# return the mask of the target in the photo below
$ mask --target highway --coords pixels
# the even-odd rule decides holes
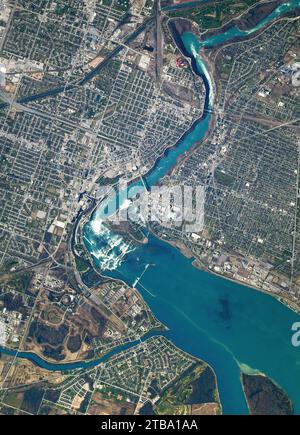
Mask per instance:
[[[150,25],[153,23],[154,17],[152,16],[147,19],[132,33],[125,38],[124,39],[121,44],[120,44],[106,56],[104,60],[100,63],[93,69],[83,78],[80,81],[71,83],[66,83],[58,87],[50,89],[46,91],[34,94],[28,96],[22,97],[13,102],[19,104],[25,104],[34,101],[40,100],[46,98],[50,96],[55,96],[61,93],[74,89],[79,86],[82,86],[88,82],[94,77],[116,56],[132,41]],[[10,106],[10,105],[14,103],[7,101],[0,104],[0,109]]]

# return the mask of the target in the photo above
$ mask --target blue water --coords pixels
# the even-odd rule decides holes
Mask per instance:
[[[284,388],[294,403],[296,413],[300,415],[300,350],[291,345],[291,327],[294,322],[300,320],[298,316],[270,296],[266,295],[199,270],[192,266],[191,260],[186,259],[177,250],[153,236],[149,236],[149,243],[138,248],[128,245],[121,237],[111,232],[108,227],[102,224],[104,205],[109,204],[109,200],[100,206],[84,229],[85,243],[95,262],[108,276],[121,279],[132,285],[145,269],[147,265],[151,265],[136,285],[155,315],[169,328],[168,337],[180,348],[205,360],[212,365],[217,375],[219,390],[224,413],[244,414],[248,412],[240,381],[241,369],[248,371],[258,370],[268,375]],[[213,108],[213,84],[207,67],[201,56],[202,50],[220,43],[248,36],[287,11],[299,6],[300,2],[294,0],[280,6],[254,28],[246,32],[234,27],[222,34],[200,41],[191,33],[182,34],[184,49],[193,61],[194,71],[203,78],[207,93],[204,115],[177,144],[158,160],[154,168],[143,178],[148,186],[153,186],[174,167],[178,158],[197,142],[202,140],[208,129]],[[49,364],[44,368],[63,370],[73,367],[68,364],[52,364],[43,362],[33,354],[17,355],[28,358],[39,364]],[[96,365],[104,359],[86,363],[82,362],[74,363],[73,368],[85,367],[89,364]],[[118,348],[108,355],[104,360],[122,349]],[[142,181],[136,181],[135,186],[143,186]]]
[[[186,47],[191,47],[194,54],[194,49],[196,49],[198,53],[203,48],[209,48],[229,41],[231,42],[238,38],[245,38],[253,34],[272,22],[277,18],[286,13],[300,6],[300,0],[291,0],[291,1],[284,3],[273,10],[273,12],[260,21],[257,25],[252,28],[248,30],[241,30],[236,26],[232,26],[226,31],[222,33],[211,36],[200,41],[196,38],[194,34],[187,32],[182,35],[183,42]]]
[[[120,237],[114,234],[105,226],[101,224],[103,206],[99,208],[84,229],[86,246],[94,258],[95,263],[109,276],[121,279],[131,285],[136,284],[136,280],[144,271],[148,264],[154,265],[147,270],[136,285],[154,313],[162,322],[170,328],[170,337],[175,344],[184,350],[209,362],[216,371],[224,413],[244,414],[248,412],[240,381],[241,369],[248,371],[259,371],[268,375],[286,390],[293,401],[296,412],[300,414],[300,351],[291,345],[291,326],[300,317],[269,296],[198,270],[174,248],[151,236],[148,244],[132,250]],[[201,55],[203,49],[227,41],[247,36],[255,32],[284,12],[300,4],[297,0],[280,6],[251,30],[243,31],[234,26],[223,34],[199,41],[193,33],[185,33],[181,36],[184,52],[192,59],[195,72],[203,78],[207,93],[204,115],[177,144],[175,148],[169,149],[144,178],[148,186],[154,186],[175,165],[178,157],[188,150],[198,141],[202,140],[208,129],[214,100],[213,91],[214,87],[207,67]],[[136,181],[135,186],[141,186],[142,182]]]
[[[240,382],[240,369],[248,370],[248,367],[268,375],[287,391],[295,406],[296,412],[300,414],[300,350],[291,345],[291,326],[295,321],[299,321],[299,316],[271,297],[243,286],[196,269],[189,260],[168,244],[150,235],[149,243],[127,254],[126,259],[116,270],[106,271],[106,275],[123,280],[132,285],[145,269],[146,265],[151,264],[136,286],[154,313],[170,330],[168,336],[179,348],[209,362],[216,372],[224,413],[247,414],[247,408]],[[95,237],[90,233],[90,238]]]
[[[260,30],[266,25],[270,23],[282,15],[300,6],[300,0],[291,0],[280,5],[275,9],[255,26],[249,30],[245,31],[240,30],[237,26],[230,27],[227,31],[217,35],[207,38],[203,41],[201,45],[208,47],[212,47],[218,44],[226,42],[233,39],[237,37],[246,37]],[[174,11],[186,8],[190,8],[199,6],[208,2],[210,0],[200,0],[196,1],[187,2],[175,5],[167,6],[163,7],[162,10],[167,12],[170,11]]]
[[[268,15],[263,19],[254,27],[249,30],[244,31],[240,30],[237,26],[233,26],[225,32],[221,34],[216,35],[206,39],[199,45],[206,47],[212,47],[225,42],[231,41],[235,38],[244,38],[258,31],[282,15],[300,6],[300,0],[292,0],[282,4],[275,9]]]

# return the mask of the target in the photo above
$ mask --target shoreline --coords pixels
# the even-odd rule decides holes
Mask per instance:
[[[289,304],[284,298],[262,289],[261,288],[250,285],[247,283],[239,281],[240,280],[230,278],[224,275],[219,274],[209,269],[205,268],[199,266],[198,260],[195,259],[192,263],[194,267],[196,267],[207,272],[211,272],[217,276],[221,278],[225,278],[237,284],[242,284],[247,287],[256,290],[260,291],[276,298],[280,302],[288,308],[294,311],[291,305],[291,301],[288,300]],[[178,163],[188,156],[194,150],[198,143],[196,141],[191,147],[191,148],[177,158],[175,166],[170,171],[176,170]],[[185,133],[175,144],[165,150],[158,160],[155,163],[152,168],[148,173],[153,171],[160,160],[163,156],[167,154],[168,150],[176,147],[176,144],[180,144],[180,141],[184,139]],[[183,255],[188,256],[189,254],[189,258],[194,258],[196,257],[190,253],[188,249],[175,243],[175,247],[178,248]],[[201,143],[206,140],[211,131],[209,127],[204,136],[201,140]],[[193,67],[192,63],[192,59],[190,58],[189,62],[195,74],[196,74]],[[174,247],[174,245],[167,240],[160,239],[170,244]],[[193,127],[194,123],[193,123],[189,130]],[[125,282],[123,280],[117,279],[117,280]],[[153,233],[156,237],[161,238],[156,235]],[[131,181],[134,182],[134,180]]]
[[[249,403],[248,398],[246,394],[245,387],[243,381],[243,373],[241,370],[240,376],[240,380],[241,386],[245,399],[249,413],[250,417],[252,415],[251,412]]]
[[[271,292],[259,287],[243,281],[225,275],[214,271],[205,266],[201,266],[200,261],[184,243],[174,242],[161,238],[152,232],[153,235],[161,240],[166,242],[177,249],[186,257],[190,259],[194,259],[192,263],[194,267],[206,272],[211,273],[216,276],[230,281],[236,284],[240,284],[244,286],[263,293],[274,298],[280,303],[295,313],[300,315],[300,306],[295,302],[289,299],[288,297]],[[176,32],[180,37],[180,33],[176,25],[181,20],[188,22],[192,28],[196,28],[196,34],[202,41],[202,37],[206,35],[207,31],[201,34],[196,27],[194,22],[187,18],[182,18],[169,18],[167,23],[172,39],[179,49],[183,56],[187,58],[194,74],[198,75],[193,66],[192,60],[184,48],[182,51],[182,43],[177,44],[177,37],[173,34]],[[212,77],[216,78],[217,74],[216,69],[210,55],[204,49],[201,54],[201,55],[208,67]],[[197,150],[197,141],[190,149],[179,158],[177,164],[173,169],[172,172],[176,171],[177,165],[182,163]],[[252,37],[249,34],[249,39],[256,38],[259,34],[279,21],[289,18],[285,14],[272,21],[262,29],[258,30]],[[205,143],[212,131],[216,120],[216,118],[213,113],[206,133],[201,141],[201,144]],[[244,38],[234,38],[234,40],[226,43],[218,44],[213,48],[214,52],[218,52],[224,46],[244,41]],[[213,93],[215,99],[218,99],[219,95],[219,91],[218,80],[213,80],[213,82],[216,92]],[[235,25],[236,18],[225,25],[231,27]],[[205,47],[205,49],[210,49],[210,47]]]
[[[205,266],[202,266],[200,261],[192,252],[189,248],[185,246],[183,242],[173,242],[162,238],[157,235],[152,231],[151,232],[153,235],[162,241],[167,243],[180,251],[182,255],[189,259],[192,259],[192,265],[196,268],[204,272],[209,273],[215,276],[232,282],[233,283],[242,285],[253,290],[258,291],[276,299],[280,303],[292,311],[296,314],[300,315],[300,308],[297,304],[286,297],[277,294],[266,290],[248,283],[230,277],[214,271]]]
[[[217,397],[218,402],[217,402],[220,407],[220,412],[222,416],[223,414],[223,408],[222,403],[220,399],[220,396],[218,382],[217,376],[213,367],[206,361],[201,358],[195,356],[184,350],[183,350],[175,344],[173,342],[171,339],[168,339],[169,342],[180,352],[181,352],[194,360],[198,363],[200,362],[204,364],[212,370],[215,380],[216,389]]]
[[[0,356],[2,351],[2,353],[7,356],[13,357],[15,359],[24,359],[41,368],[48,371],[59,371],[63,372],[69,370],[75,370],[89,368],[90,365],[96,366],[104,362],[126,350],[133,348],[143,342],[153,337],[165,337],[162,332],[167,332],[168,328],[155,327],[148,331],[141,337],[123,344],[116,345],[107,352],[95,358],[85,359],[78,359],[70,361],[61,361],[51,360],[34,351],[19,350],[3,346],[0,346]],[[51,369],[46,367],[34,360],[36,358],[49,366],[65,366],[62,368],[55,368]],[[82,367],[70,367],[73,365],[82,365]],[[125,349],[116,350],[120,347],[125,347]],[[126,346],[130,346],[127,349]],[[149,337],[145,336],[149,335]]]
[[[294,411],[294,404],[284,389],[275,381],[267,375],[266,374],[262,372],[250,374],[245,373],[241,370],[240,379],[240,380],[242,388],[245,398],[247,406],[249,411],[249,415],[256,415],[251,413],[250,404],[249,400],[248,399],[248,395],[246,394],[245,387],[243,380],[243,375],[245,375],[251,377],[258,376],[263,377],[270,381],[272,383],[285,395],[288,400],[294,415],[296,415]]]

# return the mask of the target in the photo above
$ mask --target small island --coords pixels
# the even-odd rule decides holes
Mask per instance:
[[[285,392],[268,377],[262,374],[256,375],[249,375],[243,373],[241,378],[249,410],[251,415],[294,415],[293,404]]]

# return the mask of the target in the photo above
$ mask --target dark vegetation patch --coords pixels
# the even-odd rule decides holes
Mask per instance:
[[[93,307],[91,309],[92,318],[93,317],[96,323],[97,322],[98,324],[98,330],[100,335],[102,335],[103,334],[106,323],[107,322],[104,316],[97,310]]]
[[[152,403],[149,401],[147,401],[140,409],[139,414],[142,415],[155,415]]]
[[[37,329],[36,327],[35,335],[37,343],[42,344],[48,344],[54,346],[55,346],[59,345],[63,343],[68,333],[69,329],[66,325],[62,325],[58,328],[52,328],[46,325],[42,324],[37,324]]]
[[[32,320],[29,328],[28,334],[28,338],[31,339],[33,338],[37,327],[37,322],[34,320]]]
[[[8,311],[17,311],[25,315],[27,314],[27,310],[25,306],[24,305],[23,297],[19,294],[15,295],[9,293],[5,293],[0,299],[1,300]]]
[[[242,380],[249,408],[252,415],[291,415],[294,413],[292,403],[284,391],[279,388],[272,380],[265,376],[261,375],[250,375],[242,374]]]
[[[238,27],[242,30],[248,30],[256,26],[263,19],[274,11],[277,7],[279,5],[283,2],[279,0],[277,0],[269,3],[259,4],[257,5],[253,8],[246,14],[244,16],[238,24]]]
[[[88,392],[85,397],[80,406],[79,410],[81,413],[85,413],[86,412],[92,396],[92,393],[90,392]]]
[[[55,403],[57,402],[60,396],[60,390],[49,389],[46,391],[45,398],[45,399]]]
[[[31,282],[33,275],[33,273],[30,272],[17,275],[11,280],[7,282],[7,285],[15,290],[20,292],[25,293],[27,292]]]
[[[191,382],[192,391],[186,402],[188,404],[193,405],[191,404],[208,403],[215,402],[215,398],[214,395],[216,386],[215,383],[215,378],[212,370],[210,367],[206,367],[198,378]]]
[[[161,392],[161,397],[154,407],[155,414],[164,415],[173,415],[174,411],[178,411],[178,407],[182,407],[188,405],[196,405],[208,403],[217,403],[216,392],[216,385],[214,372],[211,368],[203,363],[199,362],[194,365],[168,387]],[[152,411],[146,407],[143,411],[144,413]]]
[[[49,415],[51,411],[51,407],[47,405],[44,404],[44,406],[43,404],[39,411],[39,415]]]
[[[44,347],[43,354],[46,358],[51,358],[57,361],[62,361],[65,357],[65,356],[63,352],[63,346],[60,346],[56,348],[53,348],[47,345]]]
[[[222,170],[218,169],[217,169],[214,174],[214,177],[217,182],[225,186],[229,187],[233,186],[233,185],[235,181],[234,177],[229,174],[222,172]]]
[[[104,278],[103,278],[96,272],[92,269],[90,269],[90,270],[84,273],[83,273],[81,277],[85,285],[90,288],[95,287],[104,283],[108,280]]]
[[[0,411],[0,415],[13,415],[15,414],[15,410],[13,408],[5,406],[4,406],[2,407],[1,407]]]
[[[36,414],[38,412],[44,393],[44,389],[42,389],[38,387],[32,387],[32,388],[25,391],[22,404],[22,408],[23,410],[32,414]]]
[[[89,359],[93,359],[95,357],[95,353],[94,350],[90,349],[92,350],[87,350],[89,351],[85,352],[83,358],[89,360]]]
[[[80,347],[81,349],[82,342],[81,338],[79,334],[77,334],[77,335],[69,337],[67,343],[67,349],[71,351],[70,352],[74,353],[79,351]]]
[[[84,336],[84,343],[90,346],[91,345],[93,340],[93,336],[86,330],[85,329],[83,334]]]

